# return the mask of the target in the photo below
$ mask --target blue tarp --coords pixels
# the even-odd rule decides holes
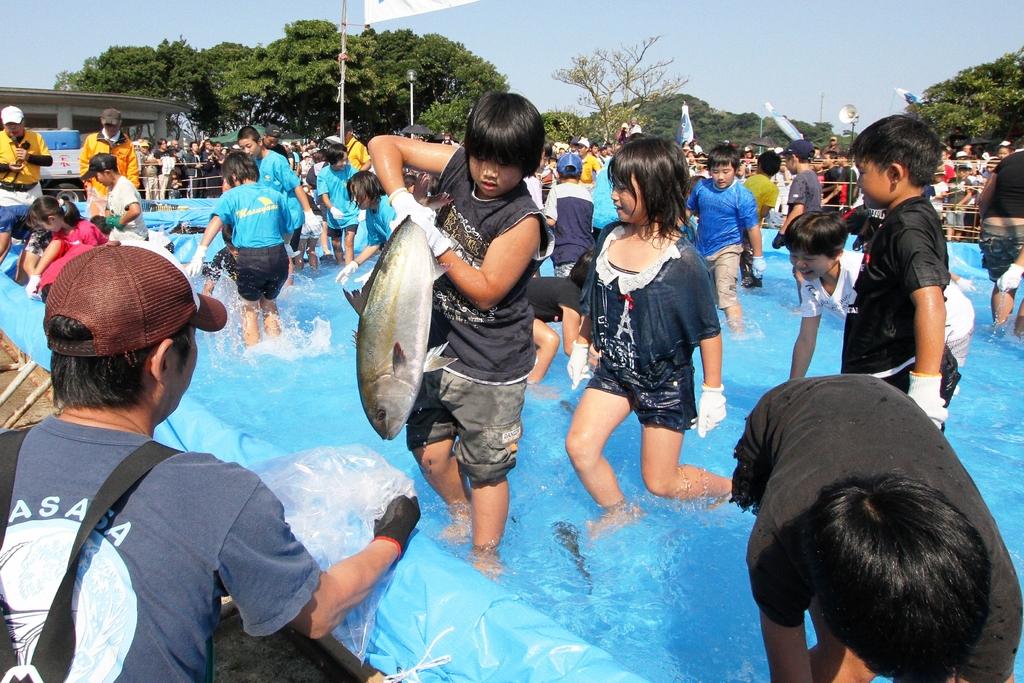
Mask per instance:
[[[421,681],[564,681],[624,683],[645,680],[622,669],[607,652],[584,642],[517,597],[483,577],[463,561],[448,554],[422,534],[415,534],[380,604],[367,655],[368,662],[386,673],[411,668],[421,661],[428,647],[437,639],[430,656],[451,655],[451,662],[419,673]],[[245,465],[285,454],[284,450],[220,421],[198,403],[185,396],[176,411],[156,429],[156,440],[174,448],[213,453],[222,459]],[[42,366],[49,369],[50,357],[42,330],[44,304],[26,299],[23,289],[7,277],[0,277],[0,328],[20,348]],[[199,236],[175,236],[179,257],[187,261]]]

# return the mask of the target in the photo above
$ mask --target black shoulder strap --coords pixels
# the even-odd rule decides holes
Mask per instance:
[[[73,659],[76,637],[72,609],[72,599],[80,556],[86,540],[111,507],[148,474],[155,466],[180,452],[150,440],[123,459],[102,485],[90,504],[73,543],[65,573],[51,605],[33,656],[35,666],[43,681],[65,681]],[[17,449],[10,458],[12,439],[0,440],[0,476],[13,475],[8,479],[0,480],[0,504],[6,498],[9,511],[17,462]],[[15,665],[14,651],[12,647],[0,648],[0,661],[8,669]],[[5,618],[3,638],[11,641]],[[7,521],[5,517],[2,527],[6,531]],[[8,470],[9,460],[13,460],[13,466]]]
[[[8,524],[11,502],[13,495],[13,487],[17,466],[19,450],[29,430],[3,432],[0,436],[0,512],[3,516],[0,522],[0,548],[2,548]],[[0,610],[0,617],[4,618],[3,633],[0,637],[0,670],[7,671],[17,665],[17,659],[12,641],[6,623],[6,618]]]

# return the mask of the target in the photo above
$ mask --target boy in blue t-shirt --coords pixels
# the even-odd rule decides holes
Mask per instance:
[[[291,168],[286,157],[266,146],[260,133],[251,126],[244,126],[238,133],[238,146],[254,159],[258,172],[257,182],[272,188],[283,194],[286,199],[286,205],[290,234],[287,240],[289,247],[289,257],[294,258],[299,244],[304,223],[310,232],[317,234],[322,227],[322,221],[313,211],[296,172]],[[301,254],[297,254],[299,261],[296,267],[301,269]]]
[[[595,247],[592,229],[594,206],[590,190],[581,183],[581,177],[583,162],[578,154],[570,152],[563,155],[557,161],[558,183],[549,193],[544,210],[548,225],[554,229],[555,243],[552,255],[556,277],[567,277],[580,256]]]
[[[358,228],[358,220],[359,208],[349,195],[348,182],[358,171],[348,163],[345,145],[338,143],[331,143],[323,151],[326,164],[317,176],[316,191],[327,217],[328,231],[336,261],[340,265],[342,253],[346,267],[353,261],[355,235]],[[342,244],[343,233],[345,238],[344,250]]]
[[[376,175],[367,171],[361,171],[354,174],[347,184],[348,194],[361,210],[366,212],[365,222],[366,226],[367,246],[346,265],[336,278],[336,282],[343,285],[356,270],[379,251],[381,246],[389,239],[392,231],[392,224],[396,216],[382,185]]]
[[[734,146],[725,144],[714,147],[709,153],[707,166],[712,176],[698,181],[687,202],[687,209],[699,218],[696,247],[714,277],[719,308],[724,311],[729,325],[734,330],[742,330],[742,308],[737,297],[738,276],[743,246],[743,231],[748,234],[753,254],[752,272],[755,277],[761,278],[766,269],[762,248],[762,240],[756,198],[736,179],[736,171],[739,165],[739,152]]]
[[[203,269],[205,255],[210,244],[224,226],[231,226],[231,240],[237,252],[235,269],[238,292],[242,305],[242,323],[243,339],[248,347],[260,342],[259,315],[262,311],[264,329],[269,336],[279,336],[281,331],[279,315],[275,300],[289,275],[289,254],[286,242],[293,232],[285,196],[272,188],[256,182],[260,175],[254,159],[245,153],[232,152],[225,159],[221,168],[225,183],[229,188],[219,199],[196,252],[186,269],[190,276],[198,275]]]

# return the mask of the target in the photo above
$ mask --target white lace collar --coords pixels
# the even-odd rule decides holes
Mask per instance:
[[[679,258],[681,254],[676,244],[672,244],[662,252],[658,260],[640,272],[633,274],[621,272],[611,265],[608,259],[608,250],[611,243],[624,235],[625,229],[621,226],[617,226],[608,236],[603,244],[602,249],[596,261],[596,271],[601,281],[609,285],[618,279],[619,294],[626,294],[644,287],[650,283],[658,274],[665,263],[672,259]]]

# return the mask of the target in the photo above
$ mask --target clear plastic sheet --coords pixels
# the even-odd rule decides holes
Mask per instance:
[[[286,518],[295,534],[323,569],[363,549],[372,538],[374,521],[381,516],[390,501],[400,495],[415,496],[414,482],[371,449],[360,446],[321,447],[264,461],[252,468],[283,503]],[[332,632],[335,637],[362,660],[365,656],[367,643],[374,626],[377,605],[391,578],[390,571],[368,597],[347,615],[346,619]]]

